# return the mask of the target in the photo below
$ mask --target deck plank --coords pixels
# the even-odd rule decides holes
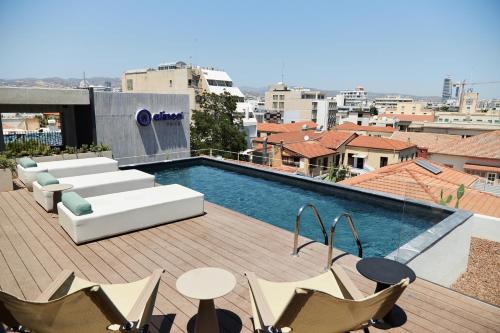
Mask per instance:
[[[79,276],[96,282],[117,283],[136,280],[149,275],[155,268],[162,268],[166,270],[162,277],[152,320],[151,332],[186,332],[197,309],[198,301],[184,297],[176,291],[175,283],[177,278],[186,271],[197,267],[214,266],[225,268],[236,276],[237,284],[233,292],[215,301],[217,308],[226,310],[220,314],[222,332],[252,332],[252,325],[245,271],[253,271],[263,278],[279,281],[299,280],[313,276],[323,271],[326,258],[326,246],[316,243],[311,244],[301,250],[299,257],[289,256],[292,249],[292,233],[217,205],[207,202],[205,206],[206,214],[199,217],[156,227],[82,245],[76,246],[54,218],[36,203],[31,194],[25,190],[0,193],[0,267],[7,268],[0,271],[0,288],[17,296],[32,299],[63,269],[74,269]],[[398,303],[406,312],[408,321],[401,327],[390,330],[396,332],[419,332],[428,331],[459,332],[500,332],[500,309],[418,278],[405,292]],[[347,254],[334,263],[344,266],[348,274],[365,295],[373,293],[375,284],[357,273],[355,267],[358,258]],[[306,238],[300,237],[300,243],[308,242]],[[335,255],[340,255],[340,251],[335,250]]]

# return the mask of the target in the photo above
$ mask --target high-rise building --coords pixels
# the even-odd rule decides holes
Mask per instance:
[[[328,126],[328,119],[335,119],[332,114],[336,112],[336,102],[328,99],[327,103],[322,103],[326,98],[324,92],[303,88],[290,88],[285,84],[281,82],[271,86],[265,94],[265,106],[270,115],[266,120],[270,122],[285,123],[289,123],[307,121],[311,120],[315,122],[320,118],[324,120],[325,130]],[[274,117],[271,115],[277,115]]]
[[[449,76],[444,79],[443,85],[442,98],[443,102],[445,102],[449,100],[452,96],[452,82],[450,77]]]

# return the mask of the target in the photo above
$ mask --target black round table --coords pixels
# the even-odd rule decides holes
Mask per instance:
[[[411,284],[417,278],[413,270],[407,266],[396,261],[384,258],[364,258],[357,262],[356,267],[359,273],[365,277],[377,283],[375,291],[376,292],[380,291],[400,282],[403,278],[409,278]],[[392,309],[385,317],[383,321],[391,326],[396,322],[395,317],[397,317]]]

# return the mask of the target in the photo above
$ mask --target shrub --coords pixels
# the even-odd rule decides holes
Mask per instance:
[[[12,159],[4,155],[0,155],[0,169],[9,169],[13,172],[15,171],[16,165],[15,161]]]

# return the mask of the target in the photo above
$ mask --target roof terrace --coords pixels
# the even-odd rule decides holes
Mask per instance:
[[[292,236],[290,232],[211,203],[205,202],[206,215],[77,246],[59,225],[56,218],[39,206],[27,190],[19,190],[0,193],[0,266],[4,268],[0,275],[0,288],[22,298],[35,299],[63,269],[73,269],[78,276],[98,282],[123,283],[147,276],[158,267],[166,270],[161,279],[150,328],[151,332],[192,332],[198,303],[181,295],[174,286],[178,277],[190,269],[206,266],[221,267],[233,273],[238,281],[234,291],[215,301],[223,332],[253,332],[247,282],[243,275],[244,271],[253,271],[264,278],[277,281],[297,280],[312,277],[323,271],[326,254],[326,246],[314,242],[302,248],[298,257],[291,257]],[[407,289],[397,303],[405,311],[406,323],[389,331],[406,332],[440,331],[447,332],[498,332],[500,328],[500,309],[496,307],[418,278]],[[366,295],[372,294],[376,285],[356,272],[355,264],[360,258],[333,250],[337,259],[334,264],[342,265],[357,287]],[[308,242],[306,238],[300,237],[301,244]],[[373,333],[379,329],[369,328]]]

